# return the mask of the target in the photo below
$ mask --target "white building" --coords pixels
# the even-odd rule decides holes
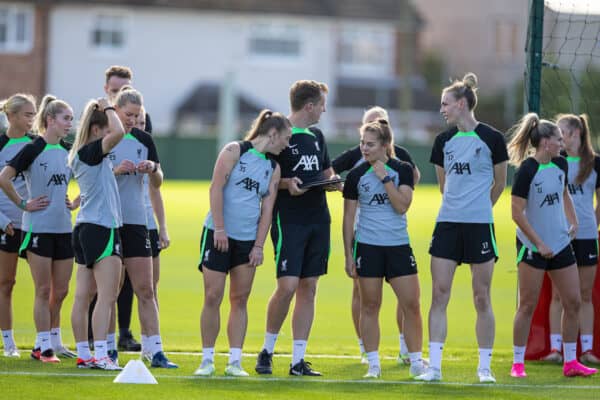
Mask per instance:
[[[218,86],[227,74],[233,74],[239,94],[260,108],[267,107],[287,114],[289,107],[288,91],[292,83],[299,79],[313,79],[329,84],[328,110],[320,124],[326,132],[333,132],[347,125],[347,110],[356,109],[357,124],[363,108],[374,104],[383,82],[391,82],[390,91],[382,99],[399,97],[397,88],[406,87],[402,82],[410,82],[411,89],[418,91],[422,86],[417,73],[418,55],[411,56],[410,79],[404,79],[402,49],[407,47],[418,53],[417,36],[422,22],[408,0],[377,0],[365,2],[359,0],[321,1],[311,0],[282,2],[273,0],[214,2],[206,0],[62,1],[29,2],[24,7],[43,7],[47,18],[45,90],[67,100],[77,109],[90,98],[102,95],[105,68],[114,64],[130,66],[134,72],[133,84],[143,93],[157,133],[167,133],[173,130],[180,107],[200,85]],[[383,102],[382,106],[391,107],[396,101]],[[423,127],[411,127],[412,132],[421,132]],[[360,99],[349,99],[348,92]],[[45,24],[36,20],[35,28]],[[14,3],[12,7],[21,7],[22,3]],[[355,83],[360,90],[352,90]],[[338,113],[343,122],[338,123]],[[0,65],[4,56],[0,53]]]

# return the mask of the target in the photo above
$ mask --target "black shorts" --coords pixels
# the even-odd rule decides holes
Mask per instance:
[[[203,267],[211,270],[226,273],[230,270],[240,265],[249,263],[249,255],[254,245],[255,241],[239,241],[228,237],[228,250],[225,252],[218,251],[214,246],[214,230],[204,227],[202,234],[200,252],[201,258],[198,267],[201,272]]]
[[[151,254],[152,258],[158,257],[160,253],[161,249],[158,231],[157,229],[152,229],[148,231],[151,247]]]
[[[598,261],[598,240],[594,239],[576,239],[571,242],[572,248],[574,252],[577,264],[579,267],[588,266],[596,266]]]
[[[145,225],[125,224],[119,229],[122,244],[123,258],[140,257],[151,257],[152,255],[151,243],[148,231]]]
[[[521,241],[517,237],[516,241],[517,253],[517,264],[523,262],[537,269],[547,270],[555,270],[571,266],[576,263],[575,255],[570,244],[553,257],[550,259],[546,259],[540,255],[541,254],[525,247]]]
[[[0,250],[9,253],[18,253],[21,244],[22,236],[22,231],[18,229],[14,229],[14,234],[11,236],[4,232],[0,230]]]
[[[119,229],[115,228],[107,228],[99,225],[88,223],[81,223],[75,226],[72,237],[72,244],[77,264],[86,265],[88,268],[92,268],[94,264],[106,257],[111,256],[117,256],[122,257],[122,249]]]
[[[19,249],[20,256],[25,258],[28,251],[39,256],[50,258],[53,260],[61,260],[73,258],[74,254],[72,243],[72,233],[43,233],[23,232],[23,238],[22,243]]]
[[[355,242],[354,253],[354,258],[356,265],[356,270],[359,277],[363,277],[386,278],[388,281],[393,278],[417,274],[417,264],[410,245],[386,246],[379,246]]]
[[[437,222],[434,230],[429,252],[432,256],[456,261],[459,266],[461,263],[474,264],[484,263],[493,259],[498,261],[498,255],[495,237],[494,223],[466,223],[444,222]]]
[[[301,278],[316,277],[326,274],[330,249],[330,224],[282,224],[274,221],[271,227],[271,237],[275,251],[275,260],[277,271],[277,278],[284,276],[293,276]]]

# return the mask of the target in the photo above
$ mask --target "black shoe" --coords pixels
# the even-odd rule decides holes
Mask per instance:
[[[273,353],[268,353],[266,349],[263,349],[258,355],[255,370],[258,374],[272,374],[272,365],[273,365],[272,361]]]
[[[305,359],[301,359],[298,363],[290,367],[289,374],[297,376],[320,376],[323,375],[319,372],[311,369],[311,363],[303,360]]]
[[[126,331],[128,332],[119,336],[118,345],[118,350],[123,351],[128,351],[137,352],[141,351],[141,344],[134,339],[130,331]]]

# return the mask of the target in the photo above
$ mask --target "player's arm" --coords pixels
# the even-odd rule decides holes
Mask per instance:
[[[493,185],[491,189],[491,199],[492,205],[495,205],[500,196],[504,190],[506,186],[507,168],[507,160],[494,165],[494,180]]]
[[[440,191],[443,195],[445,183],[445,172],[444,168],[437,165],[435,165],[435,170]]]
[[[169,247],[170,243],[170,239],[168,233],[166,222],[166,216],[165,212],[164,203],[161,192],[160,187],[149,185],[149,195],[153,210],[158,222],[159,228],[158,230],[161,249],[165,249]]]
[[[253,248],[250,254],[250,265],[255,267],[261,265],[263,261],[264,244],[272,221],[272,214],[277,194],[280,177],[280,167],[277,165],[272,175],[269,185],[269,193],[262,201],[260,218],[258,224],[257,234]]]
[[[226,145],[220,153],[216,160],[210,187],[209,192],[210,208],[213,220],[214,228],[214,238],[216,250],[224,252],[228,250],[228,240],[224,225],[223,208],[223,195],[224,188],[227,183],[233,169],[240,157],[240,147],[238,143],[233,142]]]
[[[527,203],[527,199],[520,197],[516,195],[512,195],[511,203],[512,219],[529,240],[537,247],[539,253],[546,258],[552,257],[552,252],[544,243],[535,231],[525,216],[525,210]]]
[[[563,193],[564,212],[567,218],[569,225],[569,234],[571,239],[574,239],[578,228],[578,221],[576,213],[572,199],[569,193],[567,185],[565,185]]]
[[[597,223],[600,223],[600,187],[596,189],[596,204],[595,211],[596,219]]]
[[[345,265],[346,273],[351,277],[356,277],[356,270],[354,262],[353,246],[355,217],[358,204],[359,201],[345,198],[344,201],[343,228],[343,236],[345,260]]]

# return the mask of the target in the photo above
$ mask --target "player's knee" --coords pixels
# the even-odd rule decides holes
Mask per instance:
[[[13,278],[8,278],[0,281],[0,294],[1,296],[10,297],[12,293],[16,280]]]
[[[488,293],[482,292],[484,293],[475,293],[474,297],[474,301],[475,309],[479,312],[485,312],[489,310],[491,306],[490,299],[490,297]]]

